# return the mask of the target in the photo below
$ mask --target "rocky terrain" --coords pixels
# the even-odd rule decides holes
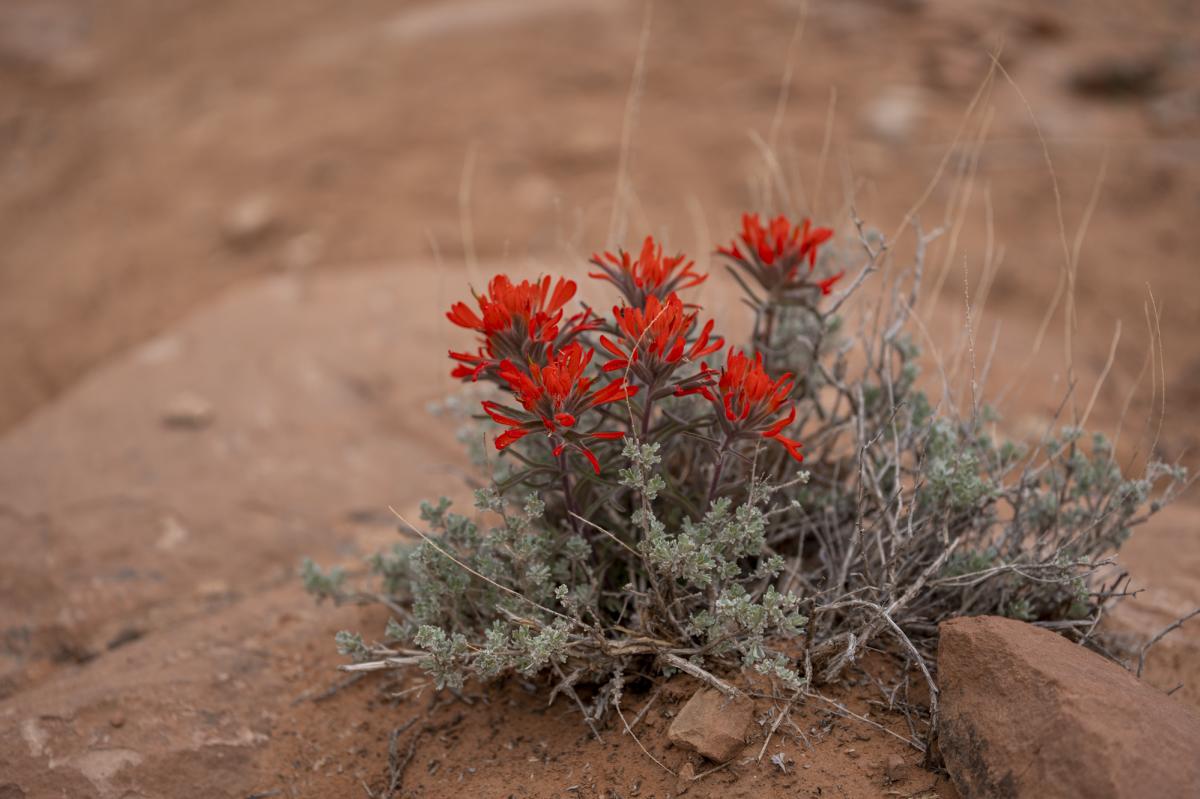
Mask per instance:
[[[442,492],[463,498],[465,468],[450,425],[425,410],[452,389],[442,357],[450,338],[440,310],[495,268],[583,275],[585,255],[606,242],[619,174],[631,237],[650,230],[697,254],[727,235],[755,194],[748,182],[765,171],[755,136],[780,152],[794,204],[845,225],[850,188],[859,215],[890,234],[927,191],[920,219],[948,230],[932,255],[925,319],[949,341],[964,325],[963,293],[991,283],[972,325],[998,356],[989,388],[1004,393],[1002,431],[1020,435],[1041,427],[1065,392],[1067,339],[1062,309],[1039,331],[1081,226],[1071,364],[1083,405],[1104,373],[1090,424],[1124,432],[1123,455],[1194,459],[1200,374],[1194,349],[1200,106],[1196,12],[1185,3],[810,3],[804,16],[789,2],[724,5],[563,2],[243,3],[55,0],[0,8],[0,439],[0,797],[382,796],[401,766],[403,796],[955,796],[952,780],[920,769],[921,756],[893,735],[813,699],[763,747],[771,703],[754,707],[743,751],[720,772],[669,732],[696,686],[683,679],[629,701],[644,714],[637,731],[649,754],[614,727],[594,742],[569,703],[550,705],[519,683],[469,691],[464,703],[420,689],[421,675],[341,686],[333,632],[381,625],[377,611],[313,605],[294,577],[304,555],[362,570],[362,557],[397,536],[389,512]],[[1200,603],[1198,513],[1184,502],[1139,530],[1120,558],[1147,590],[1105,622],[1144,639]],[[1173,692],[1170,707],[1200,708],[1200,622],[1192,622],[1151,650],[1141,689]],[[877,688],[860,674],[827,697],[903,735],[904,718],[877,714]],[[649,35],[634,113],[628,104],[640,36]],[[972,104],[990,66],[989,48],[1005,68]],[[705,300],[722,312],[717,280]]]

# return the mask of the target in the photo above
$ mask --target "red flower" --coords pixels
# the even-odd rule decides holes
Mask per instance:
[[[488,337],[520,327],[534,340],[551,341],[557,332],[557,324],[561,320],[564,306],[575,295],[576,287],[574,281],[559,278],[551,295],[551,276],[546,276],[537,282],[524,281],[514,285],[506,275],[501,274],[494,277],[489,283],[487,295],[475,297],[481,310],[479,316],[464,302],[456,303],[447,314],[448,320],[462,327],[479,331]]]
[[[823,295],[829,295],[832,291],[833,287],[844,275],[844,271],[839,271],[838,273],[820,281],[818,281],[817,286]]]
[[[480,348],[476,354],[464,352],[449,351],[450,358],[461,362],[451,371],[451,376],[458,379],[470,378],[474,382],[490,366],[494,364],[494,359],[485,353],[484,349]]]
[[[821,227],[812,228],[810,219],[806,219],[799,225],[793,225],[782,215],[774,218],[764,227],[757,214],[744,214],[742,218],[743,234],[727,247],[718,247],[718,252],[732,259],[748,270],[768,292],[807,285],[798,281],[800,265],[807,259],[809,272],[813,271],[820,246],[832,237],[833,229]],[[823,293],[828,293],[827,286],[831,286],[835,279],[816,284]]]
[[[546,345],[552,345],[559,336],[564,307],[577,291],[574,281],[560,278],[552,285],[552,277],[546,276],[536,281],[525,281],[515,284],[504,274],[495,276],[489,283],[487,294],[475,297],[479,307],[478,314],[464,302],[455,303],[446,315],[453,324],[482,333],[482,345],[475,353],[450,351],[450,358],[461,362],[452,372],[453,377],[477,379],[485,370],[496,367],[503,358],[522,360],[541,357]],[[588,328],[588,313],[570,318],[568,323],[569,333],[574,334]]]
[[[760,435],[765,438],[773,439],[783,445],[794,459],[801,462],[804,458],[799,452],[801,442],[782,436],[782,431],[795,420],[796,412],[793,402],[785,416],[782,406],[789,405],[794,382],[790,373],[772,380],[763,368],[761,353],[752,360],[742,352],[731,349],[716,385],[719,398],[703,391],[720,409],[717,415],[718,422],[729,439],[736,439]]]
[[[635,261],[627,251],[619,250],[617,256],[609,252],[592,256],[591,263],[601,269],[600,273],[589,273],[589,277],[612,282],[633,306],[642,307],[651,295],[661,300],[676,291],[696,286],[705,281],[709,275],[693,271],[694,262],[682,254],[672,257],[663,257],[662,245],[656,245],[653,237],[647,236],[640,254]]]
[[[594,349],[585,349],[576,341],[552,354],[544,367],[530,362],[528,372],[520,370],[511,360],[506,359],[499,364],[499,376],[510,388],[523,410],[514,409],[489,401],[483,402],[483,410],[495,421],[510,428],[496,439],[496,449],[503,449],[533,431],[543,428],[552,441],[553,453],[557,457],[568,447],[579,450],[589,461],[598,475],[601,467],[594,453],[582,442],[593,439],[614,439],[624,436],[622,431],[600,432],[579,432],[576,428],[579,418],[589,409],[634,396],[638,389],[625,383],[623,379],[617,379],[592,391],[592,380],[584,374],[594,354]]]
[[[718,350],[725,344],[721,338],[710,339],[714,322],[709,320],[689,348],[687,340],[696,323],[697,312],[687,312],[677,293],[671,293],[663,303],[654,294],[647,297],[644,309],[632,306],[613,307],[618,330],[624,335],[617,343],[602,335],[599,342],[614,357],[605,364],[604,371],[632,369],[647,384],[656,383],[684,360],[693,361]]]

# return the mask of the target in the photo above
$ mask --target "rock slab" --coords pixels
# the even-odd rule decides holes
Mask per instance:
[[[694,751],[715,762],[725,762],[735,757],[745,744],[745,735],[752,718],[752,703],[744,698],[731,698],[712,688],[702,688],[695,693],[682,708],[668,729],[668,740],[678,747]]]
[[[941,624],[938,662],[941,705],[939,744],[946,766],[962,795],[974,797],[1097,797],[1200,796],[1200,714],[1141,681],[1116,664],[1053,633],[1022,622],[996,617],[958,618]]]

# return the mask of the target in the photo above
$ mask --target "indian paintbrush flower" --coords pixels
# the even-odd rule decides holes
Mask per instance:
[[[555,283],[549,275],[535,281],[512,282],[506,275],[499,274],[489,282],[486,295],[474,295],[480,310],[476,313],[466,302],[455,303],[446,315],[453,324],[481,333],[481,344],[476,353],[450,351],[450,357],[460,363],[451,373],[453,377],[475,380],[482,374],[489,373],[494,377],[501,361],[509,359],[521,362],[540,359],[547,350],[589,328],[589,316],[587,312],[571,317],[560,331],[565,305],[574,296],[577,287],[574,281],[559,278]]]
[[[742,234],[728,246],[718,248],[718,252],[733,260],[743,271],[748,272],[771,297],[779,298],[786,293],[805,288],[815,288],[825,295],[830,293],[834,284],[842,277],[842,273],[811,283],[807,277],[814,271],[820,246],[833,236],[832,228],[812,227],[811,220],[805,218],[801,224],[794,225],[784,216],[777,216],[764,225],[757,214],[744,214],[742,218]],[[805,261],[809,262],[807,270],[800,270]]]
[[[611,282],[618,288],[631,306],[640,308],[646,305],[648,298],[655,297],[661,301],[677,291],[693,287],[705,281],[708,276],[693,269],[695,263],[682,254],[664,258],[662,246],[655,243],[653,237],[647,236],[639,256],[635,259],[627,252],[620,249],[616,255],[610,252],[594,255],[590,262],[602,271],[595,273],[589,273],[589,277]]]
[[[774,440],[781,444],[795,460],[802,461],[801,443],[782,434],[783,430],[796,419],[796,410],[790,396],[795,382],[790,373],[773,380],[764,369],[760,353],[751,359],[742,352],[730,348],[726,364],[720,371],[714,391],[707,388],[699,392],[718,407],[716,415],[717,424],[729,444],[739,439],[761,437]],[[789,406],[785,413],[784,406]]]
[[[594,350],[572,342],[556,352],[551,353],[545,365],[529,362],[526,369],[519,368],[512,360],[506,359],[499,364],[499,375],[521,405],[520,409],[509,407],[493,401],[483,401],[483,410],[496,422],[509,428],[495,440],[496,449],[503,449],[530,433],[543,430],[550,442],[554,457],[559,457],[568,449],[577,450],[587,458],[596,473],[600,472],[600,463],[585,441],[623,438],[624,431],[582,431],[578,429],[580,419],[588,410],[634,396],[638,389],[619,378],[602,387],[593,389],[593,380],[586,376],[587,368],[594,355]]]
[[[603,367],[604,371],[626,371],[648,386],[664,386],[680,364],[691,362],[717,351],[724,345],[723,338],[712,338],[713,320],[707,321],[691,343],[689,339],[697,323],[698,312],[686,310],[677,294],[671,293],[663,302],[653,295],[647,297],[645,307],[619,306],[612,309],[618,333],[615,341],[601,334],[599,343],[613,356]]]

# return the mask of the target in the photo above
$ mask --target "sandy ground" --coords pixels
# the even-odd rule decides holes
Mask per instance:
[[[1114,431],[1131,396],[1122,439],[1129,454],[1156,439],[1159,455],[1195,464],[1200,361],[1191,335],[1200,307],[1195,274],[1200,196],[1200,22],[1189,3],[839,2],[736,4],[601,2],[174,2],[47,0],[0,4],[0,423],[0,665],[0,749],[0,796],[359,796],[382,787],[390,731],[424,712],[431,697],[385,703],[364,683],[321,702],[294,701],[333,682],[332,632],[379,623],[355,608],[314,608],[293,583],[301,555],[351,562],[395,535],[382,510],[457,489],[461,463],[447,428],[429,420],[423,406],[450,390],[441,355],[450,336],[438,313],[497,262],[581,276],[586,252],[651,231],[697,254],[728,235],[767,173],[757,141],[774,143],[791,206],[845,226],[849,194],[864,220],[890,234],[919,200],[922,223],[948,229],[931,254],[927,312],[939,330],[962,327],[964,279],[973,298],[996,266],[986,303],[973,309],[977,342],[995,346],[1007,430],[1027,432],[1058,406],[1067,382],[1064,313],[1055,313],[1036,357],[1030,353],[1081,226],[1071,367],[1086,405],[1120,325],[1120,339],[1090,422]],[[471,706],[438,706],[399,741],[416,740],[410,776],[423,795],[636,795],[673,795],[677,786],[621,735],[603,747],[587,741],[568,707],[545,708],[515,685]],[[804,720],[824,737],[814,752],[784,740],[794,770],[754,765],[697,784],[689,795],[879,795],[891,739],[818,714]],[[1138,534],[1122,557],[1149,591],[1116,622],[1145,633],[1200,603],[1200,554],[1193,509],[1181,505]],[[1200,706],[1200,637],[1187,628],[1152,655],[1147,678]],[[164,414],[200,400],[213,408],[213,423],[195,431],[163,425]],[[896,789],[904,795],[951,789],[914,769]],[[649,18],[643,80],[630,115],[630,78]],[[683,754],[664,750],[662,716],[645,738],[677,770]],[[972,106],[993,49],[1004,69]],[[705,299],[720,312],[732,305],[716,288]],[[611,212],[624,163],[623,214]]]

